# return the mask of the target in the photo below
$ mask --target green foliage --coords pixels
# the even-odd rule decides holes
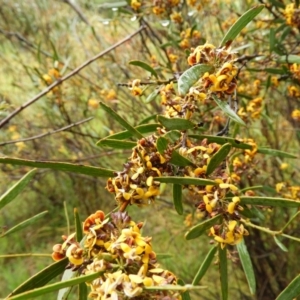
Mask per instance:
[[[297,258],[299,238],[293,235],[300,229],[297,221],[300,200],[299,173],[300,112],[298,99],[300,94],[300,59],[296,49],[299,42],[299,0],[292,4],[272,0],[258,6],[255,1],[201,3],[190,1],[128,1],[107,2],[80,1],[76,4],[66,1],[50,4],[46,1],[24,1],[16,6],[9,3],[1,8],[0,47],[4,64],[0,64],[0,104],[1,152],[0,163],[2,176],[0,206],[3,223],[1,253],[16,253],[11,257],[29,256],[34,265],[28,280],[20,284],[19,261],[8,263],[11,254],[1,256],[1,282],[9,282],[3,292],[11,299],[30,299],[58,291],[58,299],[87,299],[91,286],[111,284],[111,294],[126,299],[125,293],[136,293],[136,297],[161,299],[167,295],[176,299],[214,299],[235,299],[251,297],[258,299],[293,299],[299,295],[299,276],[291,258]],[[52,258],[61,260],[46,267],[37,261],[44,253],[32,253],[35,246],[48,256],[57,236],[64,234],[63,242],[53,247]],[[271,254],[264,265],[256,257],[274,252],[275,247],[281,249],[275,259]],[[210,243],[190,241],[206,234]],[[92,264],[97,261],[102,263],[101,271],[92,269]],[[176,255],[160,255],[153,250],[157,245],[159,252],[172,252]],[[240,281],[233,278],[239,271],[246,275]],[[74,223],[70,226],[69,216],[73,206]],[[270,270],[279,275],[275,282],[270,275]],[[22,230],[24,241],[13,233]],[[210,43],[217,40],[221,41],[218,48]],[[219,290],[213,283],[220,277]],[[133,220],[146,220],[147,226]],[[135,233],[124,238],[125,231]],[[7,189],[16,178],[18,183]],[[153,203],[150,208],[139,208]],[[161,268],[156,264],[163,259]],[[217,268],[212,263],[215,257]],[[282,269],[277,265],[282,260]]]

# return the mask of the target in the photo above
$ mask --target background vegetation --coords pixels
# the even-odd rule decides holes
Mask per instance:
[[[17,1],[1,0],[0,13],[0,120],[4,118],[48,86],[83,63],[135,31],[141,25],[148,25],[147,29],[92,63],[17,115],[0,129],[0,155],[42,161],[61,161],[119,170],[132,150],[113,150],[96,146],[96,142],[109,134],[123,129],[99,107],[99,101],[105,102],[135,127],[147,117],[163,112],[159,97],[149,97],[157,86],[145,84],[142,96],[136,97],[126,85],[138,77],[143,81],[151,81],[148,72],[128,63],[133,60],[147,61],[166,81],[187,68],[186,58],[191,48],[206,42],[218,44],[229,27],[250,7],[264,1],[197,1],[194,6],[185,4],[183,12],[187,18],[183,23],[176,21],[176,15],[169,16],[150,14],[142,18],[132,7],[118,0],[114,4],[96,0],[64,1],[31,0]],[[287,8],[289,1],[265,1],[266,8],[236,39],[233,46],[238,52],[238,62],[241,69],[239,92],[239,115],[247,123],[246,127],[231,126],[231,136],[238,138],[251,137],[258,145],[295,154],[299,158],[293,160],[284,155],[259,156],[242,182],[245,187],[261,185],[258,195],[282,196],[300,200],[299,178],[300,108],[300,61],[292,70],[288,55],[299,56],[300,50],[299,20],[289,22]],[[106,179],[68,172],[40,169],[31,183],[15,200],[0,211],[0,223],[4,230],[42,211],[49,211],[42,219],[23,230],[2,239],[0,244],[1,288],[0,297],[4,297],[22,282],[52,262],[51,253],[53,244],[64,234],[74,231],[73,208],[77,207],[82,219],[99,209],[109,212],[117,206],[114,199],[105,189]],[[173,208],[171,192],[167,187],[154,204],[141,209],[134,207],[128,208],[131,216],[146,223],[144,234],[153,236],[153,246],[158,253],[169,253],[172,257],[162,260],[163,265],[189,283],[209,249],[209,237],[185,242],[183,233],[198,220],[192,201],[186,197],[183,216],[178,216]],[[229,299],[274,299],[299,272],[299,243],[283,239],[287,252],[282,251],[271,236],[252,229],[247,244],[253,263],[257,280],[258,290],[255,296],[250,295],[239,261],[234,259],[230,267],[230,284]],[[269,228],[281,228],[297,210],[267,208],[260,211],[260,217]],[[31,167],[0,164],[0,194],[29,171]],[[216,287],[218,268],[216,264],[210,269],[201,282],[207,289],[192,295],[197,299],[220,299],[220,289]],[[223,128],[226,119],[214,109],[210,116],[201,122],[207,133],[212,134]],[[69,129],[27,141],[18,140],[57,130],[69,125]],[[296,219],[288,229],[289,234],[299,237],[300,229]],[[283,183],[284,188],[280,189],[278,183]]]

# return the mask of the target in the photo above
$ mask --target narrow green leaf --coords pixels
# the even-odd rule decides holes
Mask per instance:
[[[140,122],[139,121],[139,126],[144,125],[150,123],[148,122],[153,120],[155,121],[157,117],[157,114],[152,114],[154,115],[151,115],[145,118]],[[157,125],[160,126],[160,125],[161,124]],[[136,129],[138,127],[137,125]]]
[[[213,260],[216,252],[218,248],[216,247],[218,246],[213,246],[215,247],[212,247],[204,259],[200,267],[193,280],[192,285],[197,285],[201,280],[207,271]]]
[[[133,136],[132,133],[127,130],[114,134],[110,135],[98,141],[96,144],[97,146],[102,140],[106,139],[121,140],[122,140],[130,138]],[[155,124],[145,124],[134,127],[135,129],[141,133],[147,133],[154,132],[158,129],[156,128],[162,125],[158,123],[153,123]],[[155,116],[156,118],[156,115]]]
[[[252,190],[262,189],[264,187],[261,185],[257,186],[252,186],[241,189],[240,192],[243,193],[247,191]]]
[[[48,213],[48,211],[44,211],[20,223],[8,230],[3,233],[0,237],[3,237],[9,235],[25,228],[30,225],[34,224],[37,220],[43,217],[44,217],[44,215]]]
[[[164,153],[168,146],[168,139],[162,136],[158,138],[156,144],[158,152],[162,155],[164,155]]]
[[[79,284],[78,295],[78,300],[87,300],[88,298],[88,289],[86,283],[81,283]]]
[[[300,207],[300,201],[293,200],[284,198],[261,197],[252,196],[254,197],[241,196],[243,197],[240,197],[241,204],[245,204],[258,205],[267,206],[286,207]]]
[[[2,209],[2,208],[13,200],[14,200],[17,195],[23,190],[33,177],[35,175],[36,171],[36,169],[34,169],[30,171],[25,175],[16,183],[8,190],[2,195],[0,197],[0,209]]]
[[[213,95],[212,96],[214,100],[223,112],[225,114],[232,120],[237,123],[241,125],[246,126],[246,125],[242,119],[232,110],[229,104],[225,101],[223,101],[217,98],[217,96]]]
[[[265,68],[264,71],[271,74],[275,74],[282,75],[286,73],[286,71],[282,69],[272,68]]]
[[[59,56],[57,52],[56,48],[53,42],[49,39],[49,41],[53,51],[53,57],[52,55],[53,61],[58,61],[56,62],[60,61]]]
[[[282,251],[287,252],[288,252],[288,250],[284,244],[275,236],[274,235],[274,240],[275,242],[279,247]]]
[[[68,258],[65,258],[48,266],[33,276],[31,277],[19,286],[11,293],[6,297],[11,297],[18,294],[23,293],[30,290],[43,286],[60,274],[65,270],[65,268],[69,262]]]
[[[276,299],[277,300],[292,300],[297,298],[300,294],[300,273],[299,275],[295,277],[285,289],[280,293]]]
[[[165,134],[164,133],[164,137],[170,140],[172,141],[170,142],[175,142],[179,140],[181,137],[181,132],[178,130],[172,130],[170,131]]]
[[[241,263],[243,267],[244,272],[247,280],[251,295],[255,295],[256,291],[256,283],[255,276],[251,260],[247,247],[243,239],[241,242],[236,245],[239,255]]]
[[[231,149],[231,145],[228,143],[226,143],[212,156],[207,166],[206,175],[209,175],[222,163],[229,153]]]
[[[182,293],[181,296],[181,300],[191,300],[191,299],[190,295],[188,291],[186,291]],[[177,280],[177,284],[181,286],[185,286],[185,283],[182,279],[178,278]]]
[[[185,71],[179,78],[178,81],[178,90],[180,95],[185,95],[189,90],[202,76],[205,72],[210,72],[214,70],[213,66],[204,64],[199,64],[194,66],[193,66]]]
[[[276,40],[275,35],[275,29],[273,28],[271,28],[269,32],[269,50],[271,54],[274,49]]]
[[[158,286],[154,286],[144,287],[145,290],[151,290],[156,291],[154,290],[163,291],[178,291],[185,292],[183,291],[195,290],[204,289],[207,287],[203,286],[196,286],[188,285],[182,286],[178,285],[166,284],[167,285]]]
[[[12,300],[20,300],[31,299],[45,294],[48,293],[59,290],[59,289],[72,286],[77,285],[84,282],[89,282],[97,278],[103,274],[103,270],[99,272],[74,278],[64,281],[56,283],[55,283],[28,291],[9,298],[7,299]]]
[[[193,138],[198,140],[202,140],[206,138],[208,141],[209,142],[214,142],[219,144],[222,145],[226,143],[230,143],[233,147],[241,149],[252,149],[252,146],[248,144],[242,142],[234,138],[229,137],[225,136],[221,136],[203,135],[194,135],[192,134],[187,136],[190,138]]]
[[[143,138],[143,135],[137,130],[132,126],[118,114],[112,109],[108,106],[102,102],[100,102],[100,104],[101,108],[105,110],[110,116],[122,126],[126,129],[134,136],[140,139]]]
[[[180,118],[168,118],[161,115],[158,115],[157,117],[157,121],[163,125],[163,126],[169,130],[185,130],[190,129],[195,127],[195,124],[188,120]]]
[[[300,214],[300,211],[297,211],[289,220],[284,226],[281,230],[283,232],[291,223],[292,222],[293,222],[296,217]]]
[[[78,165],[69,163],[56,162],[46,161],[38,161],[21,159],[9,157],[0,157],[0,163],[16,165],[23,165],[38,168],[54,169],[55,170],[71,172],[83,174],[91,176],[100,177],[110,177],[114,176],[115,171],[107,169],[96,167],[82,165]]]
[[[216,182],[212,180],[199,178],[189,177],[179,177],[172,176],[168,177],[155,177],[155,181],[158,181],[162,183],[169,183],[183,185],[199,185],[203,186],[210,185],[216,185]]]
[[[221,286],[222,298],[222,300],[227,300],[228,298],[228,281],[227,262],[227,249],[225,246],[223,250],[221,247],[221,245],[220,244],[218,248],[219,256],[219,269]]]
[[[151,102],[159,95],[160,91],[161,90],[156,89],[148,95],[145,101],[146,104],[147,102],[147,104]]]
[[[82,240],[83,236],[83,228],[82,228],[83,226],[79,216],[78,209],[76,208],[74,208],[74,215],[75,225],[76,239],[78,242]]]
[[[136,142],[120,140],[116,139],[109,139],[105,138],[97,142],[97,146],[105,147],[110,147],[114,149],[131,149],[137,145],[137,143]]]
[[[156,72],[151,66],[144,62],[136,60],[132,61],[130,61],[129,64],[137,66],[144,69],[145,70],[149,72],[154,76],[157,78],[158,78],[158,76]]]
[[[169,162],[172,164],[179,166],[185,167],[186,166],[193,165],[195,164],[180,154],[176,151],[174,150],[172,153],[171,158]]]
[[[257,5],[252,8],[245,13],[230,27],[228,31],[223,38],[221,42],[220,47],[221,47],[225,46],[227,42],[231,43],[248,24],[249,23],[261,12],[264,7],[264,5]]]
[[[118,8],[127,6],[129,4],[125,1],[114,1],[112,2],[107,2],[99,5],[99,8],[103,8],[107,9],[112,8]]]
[[[200,236],[204,233],[214,225],[218,223],[222,218],[221,215],[218,215],[201,223],[196,225],[189,230],[185,235],[185,239],[188,240],[194,239]]]
[[[182,194],[182,186],[178,184],[173,184],[173,201],[175,209],[179,215],[182,215],[183,213]]]
[[[283,63],[295,63],[299,64],[300,62],[300,56],[298,55],[284,55],[279,57],[278,62]]]
[[[282,151],[274,149],[264,148],[259,147],[257,151],[259,153],[267,155],[275,156],[285,158],[298,158],[298,156],[293,154],[292,154]]]
[[[58,292],[57,299],[55,300],[67,300],[72,288],[72,286],[68,287],[66,287],[61,289],[60,288]],[[63,274],[61,281],[64,281],[69,280],[78,276],[78,271],[72,271],[72,269],[66,269]]]

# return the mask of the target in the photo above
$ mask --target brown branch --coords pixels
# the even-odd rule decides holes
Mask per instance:
[[[141,27],[130,35],[115,44],[107,49],[99,53],[95,56],[85,62],[81,65],[76,68],[71,72],[65,76],[54,82],[41,92],[37,95],[16,109],[9,115],[7,117],[0,121],[0,128],[1,128],[6,124],[15,116],[18,114],[23,110],[41,98],[41,97],[45,95],[54,88],[78,73],[83,69],[89,65],[96,60],[102,57],[108,53],[126,42],[143,30],[145,29],[145,26],[141,26]]]
[[[88,20],[77,5],[74,5],[76,4],[72,2],[74,1],[66,0],[62,0],[62,2],[63,2],[71,6],[71,7],[78,15],[81,20],[88,25],[91,26]]]
[[[40,134],[32,137],[19,139],[15,140],[8,141],[6,142],[0,143],[0,146],[3,146],[9,144],[13,144],[21,142],[25,142],[30,141],[36,139],[42,138],[46,136],[50,135],[66,130],[75,126],[77,126],[89,121],[93,119],[93,117],[90,117],[88,118],[72,124],[70,124],[62,128],[55,130],[50,131],[46,133]]]

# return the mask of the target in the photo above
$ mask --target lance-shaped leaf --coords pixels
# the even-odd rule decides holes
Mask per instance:
[[[183,286],[179,285],[165,284],[167,285],[155,286],[147,286],[149,287],[144,286],[144,289],[147,290],[151,290],[156,291],[154,290],[163,291],[179,291],[181,292],[193,290],[205,289],[207,287],[203,286],[197,286],[187,285]]]
[[[203,277],[207,271],[213,260],[216,252],[218,248],[216,247],[218,246],[213,246],[215,247],[212,247],[204,259],[200,267],[193,280],[192,285],[197,285]]]
[[[132,61],[130,61],[129,64],[137,66],[144,69],[145,70],[149,72],[154,76],[157,78],[158,78],[158,76],[156,72],[151,66],[144,62],[136,60]]]
[[[195,127],[195,124],[192,122],[188,120],[180,118],[168,118],[161,115],[158,115],[157,117],[157,121],[163,125],[166,129],[171,130],[185,130],[190,129]]]
[[[241,149],[252,149],[252,146],[249,144],[244,143],[234,138],[229,137],[225,136],[221,136],[203,135],[194,135],[192,134],[187,136],[190,138],[193,138],[198,140],[202,140],[206,138],[208,141],[209,142],[213,142],[217,143],[221,145],[228,143],[230,143],[233,147]]]
[[[132,126],[118,114],[111,108],[102,102],[100,102],[100,106],[116,121],[122,126],[126,129],[134,136],[140,139],[143,138],[143,135],[136,129]]]
[[[178,184],[173,184],[173,201],[175,209],[179,215],[182,215],[183,213],[182,194],[182,186]]]
[[[226,101],[224,101],[220,100],[217,96],[213,95],[212,96],[214,100],[225,115],[226,115],[232,120],[237,123],[241,125],[246,126],[246,125],[242,119],[238,116]]]
[[[76,208],[74,208],[74,215],[75,225],[76,239],[77,241],[81,241],[83,237],[83,228],[82,228],[83,226],[79,216],[78,209]]]
[[[156,142],[156,146],[158,151],[161,155],[164,155],[164,153],[168,146],[168,139],[162,136],[158,138]]]
[[[193,66],[187,70],[179,77],[178,82],[178,91],[180,95],[185,95],[194,84],[202,77],[205,72],[211,72],[214,70],[213,66],[204,64],[199,64],[194,66]]]
[[[221,215],[218,215],[201,223],[196,225],[189,230],[185,235],[185,239],[190,240],[190,239],[194,239],[200,236],[204,233],[214,225],[218,223],[221,219],[222,218]]]
[[[279,237],[278,239],[275,235],[274,238],[275,243],[279,246],[279,247],[282,251],[287,252],[288,252],[288,250],[284,244],[279,240]]]
[[[219,245],[219,266],[220,280],[221,284],[222,300],[227,300],[228,298],[228,281],[227,262],[227,249],[225,246],[222,250],[221,245]]]
[[[9,157],[0,157],[0,163],[16,165],[21,165],[33,167],[38,168],[52,169],[62,171],[72,172],[77,173],[98,177],[112,177],[115,171],[107,169],[96,167],[82,165],[78,165],[69,163],[58,162],[44,161],[38,161],[21,159]]]
[[[172,130],[170,131],[165,134],[164,133],[164,137],[172,141],[173,142],[174,142],[178,141],[181,137],[181,132],[178,130]]]
[[[223,38],[221,42],[220,47],[224,47],[226,43],[229,42],[231,43],[238,35],[247,25],[249,23],[261,12],[264,7],[264,5],[257,5],[249,10],[240,17],[230,28]]]
[[[151,102],[159,95],[160,91],[160,89],[157,89],[155,90],[148,95],[145,101],[146,104],[147,102],[147,104]]]
[[[32,299],[32,298],[47,294],[48,293],[59,290],[59,289],[72,286],[77,285],[84,282],[89,282],[97,278],[102,274],[103,274],[103,270],[99,272],[95,273],[78,277],[68,280],[52,284],[38,288],[28,291],[9,298],[9,300],[19,300]]]
[[[286,207],[300,207],[300,201],[293,200],[284,198],[261,197],[257,197],[255,196],[251,197],[245,196],[241,196],[243,197],[240,197],[241,204],[245,204],[258,205],[267,206]]]
[[[87,283],[81,283],[79,284],[78,293],[78,300],[88,300],[88,288],[86,284]]]
[[[183,167],[191,165],[194,165],[194,163],[180,154],[176,151],[174,150],[172,153],[171,158],[169,162],[174,165]]]
[[[214,185],[218,184],[216,182],[212,180],[199,178],[189,177],[178,177],[174,176],[166,177],[168,176],[164,177],[155,177],[155,181],[157,181],[163,183],[169,183],[183,185],[198,185],[203,186],[210,185]]]
[[[17,195],[23,190],[33,177],[35,175],[36,171],[35,169],[30,171],[25,175],[16,183],[8,190],[2,195],[0,197],[0,209],[2,209],[2,208],[13,200],[14,200]]]
[[[68,258],[65,258],[48,266],[33,276],[31,277],[19,286],[11,293],[7,296],[8,298],[21,293],[38,288],[45,285],[46,284],[65,270],[65,268],[69,262]]]
[[[96,144],[97,145],[103,140],[107,139],[122,140],[130,138],[133,136],[132,133],[127,130],[123,131],[121,131],[121,132],[110,135],[98,141]],[[158,129],[156,128],[162,125],[158,123],[153,123],[151,124],[145,124],[134,127],[135,129],[141,133],[149,133],[154,132]]]
[[[262,153],[262,154],[274,156],[278,157],[287,158],[298,158],[298,156],[293,154],[278,150],[274,149],[265,148],[259,147],[257,151],[258,153]]]
[[[181,296],[181,300],[191,300],[191,299],[190,295],[188,291],[186,291],[182,293]],[[183,280],[179,278],[177,280],[177,284],[183,286],[185,286],[185,284]]]
[[[131,149],[137,145],[137,143],[136,142],[120,140],[116,139],[103,139],[98,142],[97,141],[97,146],[105,147],[110,147],[116,149]]]
[[[8,230],[3,233],[0,237],[3,237],[16,232],[25,228],[30,225],[34,224],[37,220],[42,218],[46,213],[47,215],[48,211],[44,211],[20,223]]]
[[[299,275],[295,277],[285,289],[280,293],[276,299],[277,300],[292,300],[297,298],[300,294],[300,273]]]
[[[300,56],[298,55],[283,55],[285,56],[280,56],[278,60],[278,62],[283,63],[295,63],[300,64]]]
[[[241,242],[236,245],[239,255],[242,266],[247,280],[251,295],[255,295],[256,289],[256,283],[255,276],[251,260],[247,247],[243,239]]]
[[[211,158],[207,166],[206,174],[209,175],[222,163],[229,153],[231,149],[231,145],[229,143],[225,143]]]

